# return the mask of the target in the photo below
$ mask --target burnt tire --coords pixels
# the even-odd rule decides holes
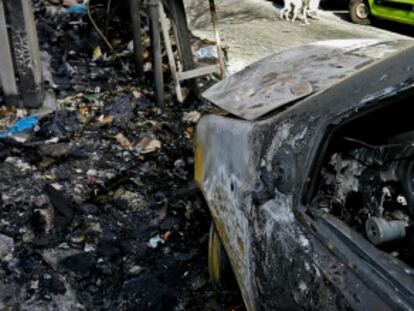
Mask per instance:
[[[219,236],[215,228],[213,223],[211,223],[209,239],[208,252],[208,263],[209,273],[210,279],[214,287],[218,289],[225,287],[231,286],[235,284],[235,278],[227,255],[221,241]]]
[[[349,7],[350,17],[352,21],[353,22],[357,24],[363,25],[367,25],[371,24],[370,15],[370,11],[369,6],[365,0],[350,0]]]

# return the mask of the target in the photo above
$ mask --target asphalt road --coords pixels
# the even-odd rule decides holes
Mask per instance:
[[[259,0],[215,0],[219,17],[221,36],[229,58],[228,67],[229,73],[237,72],[252,62],[272,54],[280,50],[320,40],[369,38],[388,39],[410,39],[411,28],[385,24],[385,28],[393,30],[382,29],[385,23],[377,23],[373,26],[362,26],[351,23],[347,19],[347,13],[341,7],[329,8],[329,11],[321,11],[318,20],[310,20],[310,25],[303,25],[300,20],[294,23],[279,19],[279,11],[280,5],[271,1]],[[196,36],[214,40],[207,0],[185,0],[191,29]]]

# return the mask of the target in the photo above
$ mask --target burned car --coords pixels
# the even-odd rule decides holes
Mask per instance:
[[[248,310],[330,310],[345,309],[368,310],[408,310],[414,308],[414,83],[414,47],[411,41],[337,40],[316,43],[281,52],[258,62],[212,87],[203,94],[206,98],[226,111],[228,115],[206,115],[199,122],[195,139],[195,177],[211,212],[213,223],[209,249],[209,269],[214,281],[219,282],[225,268],[224,259],[228,258]]]

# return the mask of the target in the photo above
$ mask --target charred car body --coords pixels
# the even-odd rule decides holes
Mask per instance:
[[[203,117],[198,124],[195,145],[196,159],[195,176],[210,209],[214,225],[210,242],[210,270],[213,277],[218,277],[221,264],[216,245],[224,246],[248,310],[300,309],[412,309],[414,305],[414,236],[412,232],[414,215],[414,124],[412,120],[414,100],[414,46],[408,41],[339,40],[316,43],[282,52],[258,62],[207,90],[203,96],[230,113],[226,116],[210,115]]]

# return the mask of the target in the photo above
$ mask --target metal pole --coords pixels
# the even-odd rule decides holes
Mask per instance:
[[[162,66],[161,43],[160,33],[159,12],[159,0],[148,0],[148,14],[150,19],[151,33],[152,56],[153,70],[154,74],[155,92],[156,102],[159,107],[164,107],[164,87]]]
[[[141,8],[141,0],[130,0],[130,5],[131,19],[133,31],[134,58],[135,60],[137,73],[141,80],[144,74],[143,65],[143,55],[141,31],[141,16],[140,12]]]
[[[215,6],[215,4],[214,0],[209,0],[211,16],[215,37],[218,55],[221,74],[221,78],[224,79],[225,69],[224,57],[223,52],[221,46],[221,40],[219,32],[218,22],[218,18]]]

